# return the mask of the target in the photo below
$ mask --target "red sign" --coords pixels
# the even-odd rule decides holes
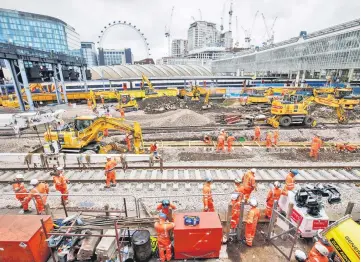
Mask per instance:
[[[323,229],[327,227],[328,227],[328,220],[315,220],[313,221],[313,225],[312,229],[314,230]]]
[[[290,217],[292,220],[298,224],[298,223],[301,224],[303,219],[302,215],[298,213],[295,209],[293,209]]]

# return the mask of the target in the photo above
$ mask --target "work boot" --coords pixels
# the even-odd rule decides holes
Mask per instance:
[[[109,189],[111,187],[109,186],[104,185],[106,186],[103,187]]]
[[[30,210],[23,210],[23,213],[26,214],[33,212]]]
[[[112,182],[111,187],[116,187],[116,184],[113,184]]]

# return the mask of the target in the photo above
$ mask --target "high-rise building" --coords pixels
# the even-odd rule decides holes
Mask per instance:
[[[81,53],[83,57],[86,61],[87,66],[97,66],[98,64],[97,54],[94,42],[81,42]]]
[[[215,23],[212,23],[204,21],[197,21],[193,23],[189,26],[188,33],[188,52],[193,50],[211,46],[219,46],[220,42],[220,33],[217,29]]]
[[[133,57],[130,48],[120,49],[101,49],[103,48],[99,49],[99,65],[118,65],[133,64]]]
[[[172,42],[172,57],[185,57],[188,53],[188,41],[183,39],[173,39]]]
[[[81,47],[79,34],[75,30],[75,29],[61,20],[53,17],[25,12],[0,8],[0,42],[5,43],[10,43],[21,46],[29,47],[46,51],[51,51],[80,56],[81,55],[80,51]]]

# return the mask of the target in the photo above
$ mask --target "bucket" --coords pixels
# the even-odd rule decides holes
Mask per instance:
[[[151,258],[152,252],[150,237],[150,232],[146,230],[138,230],[137,232],[136,230],[132,236],[132,243],[134,252],[134,256],[135,260],[139,262],[142,261],[147,261]]]

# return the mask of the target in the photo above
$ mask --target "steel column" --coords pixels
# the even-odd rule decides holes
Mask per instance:
[[[58,89],[58,82],[56,74],[57,74],[57,66],[54,64],[52,65],[54,74],[52,78],[53,78],[53,82],[55,87],[55,91],[57,100],[57,103],[60,104],[62,103],[62,100],[61,95]]]
[[[66,87],[65,85],[63,76],[62,71],[62,66],[59,62],[57,65],[59,76],[60,84],[61,82],[62,92],[64,97],[64,101],[67,105],[68,101],[66,91]]]
[[[35,110],[32,98],[31,92],[29,87],[29,83],[27,78],[25,69],[23,60],[22,59],[18,59],[18,65],[19,67],[22,80],[23,87],[25,91],[27,97],[27,101],[31,112]]]
[[[86,92],[88,92],[88,87],[87,83],[86,74],[85,67],[83,66],[79,69],[81,69],[81,72],[82,78],[84,82],[85,93]]]
[[[19,106],[21,110],[21,111],[25,111],[25,107],[23,99],[21,93],[21,86],[18,80],[15,68],[14,61],[15,60],[6,60],[5,58],[5,64],[6,66],[9,70],[14,83],[14,88],[16,95],[18,99]],[[5,88],[7,94],[7,90],[5,86]]]

